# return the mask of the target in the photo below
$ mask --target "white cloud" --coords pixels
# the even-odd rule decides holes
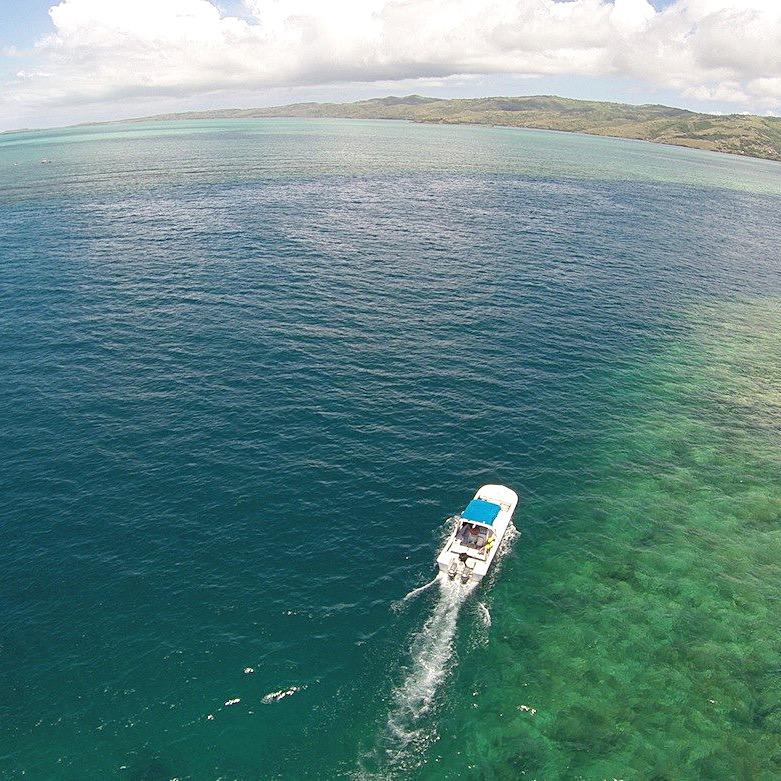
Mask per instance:
[[[58,104],[109,102],[136,96],[176,96],[346,82],[383,82],[417,78],[442,78],[457,74],[585,75],[626,77],[697,99],[732,102],[758,111],[781,108],[781,0],[679,0],[659,12],[646,0],[364,0],[244,0],[246,12],[239,16],[223,15],[211,0],[63,0],[49,10],[54,29],[27,54],[30,67],[8,80],[3,91],[6,112]]]

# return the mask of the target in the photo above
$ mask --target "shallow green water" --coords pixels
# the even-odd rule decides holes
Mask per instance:
[[[781,768],[781,479],[781,299],[773,297],[695,307],[686,313],[686,337],[609,380],[613,415],[597,422],[592,451],[575,464],[571,481],[558,496],[539,497],[528,510],[558,521],[538,533],[521,559],[515,558],[491,593],[494,638],[486,650],[487,674],[460,673],[454,685],[474,691],[473,703],[464,702],[448,717],[437,752],[443,775],[482,778],[692,778],[776,778]]]
[[[497,128],[439,127],[382,122],[272,120],[83,128],[0,136],[0,403],[4,426],[0,446],[2,653],[0,657],[0,778],[252,779],[379,778],[443,779],[774,779],[781,776],[780,507],[781,501],[781,169],[777,164],[609,139]],[[516,536],[487,582],[469,595],[434,586],[402,602],[404,595],[429,581],[448,520],[484,482],[505,482],[520,493]]]

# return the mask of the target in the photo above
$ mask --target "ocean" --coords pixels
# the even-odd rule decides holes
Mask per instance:
[[[776,779],[781,768],[781,164],[640,142],[542,131],[368,121],[276,119],[129,123],[0,135],[0,529],[0,777],[10,779],[540,779]],[[488,579],[471,591],[433,582],[435,558],[453,517],[483,483],[506,483],[520,494],[515,527]]]

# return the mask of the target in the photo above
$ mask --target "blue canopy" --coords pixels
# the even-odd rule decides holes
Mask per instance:
[[[473,499],[461,514],[464,519],[488,525],[491,525],[501,510],[500,506],[494,503],[479,499]]]

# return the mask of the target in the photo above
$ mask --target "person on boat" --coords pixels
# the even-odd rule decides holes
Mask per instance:
[[[468,545],[476,547],[478,543],[480,535],[480,527],[476,524],[465,524],[463,534],[463,542]]]

